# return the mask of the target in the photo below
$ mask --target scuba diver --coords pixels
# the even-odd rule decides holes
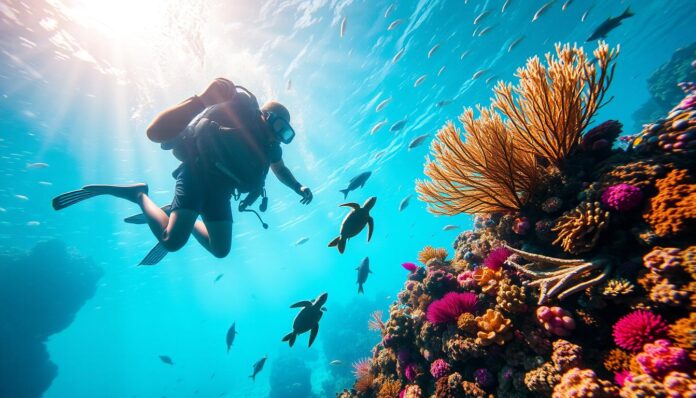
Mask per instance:
[[[259,210],[264,212],[268,204],[264,186],[267,173],[271,169],[278,180],[300,195],[302,204],[309,204],[313,198],[311,190],[299,183],[282,160],[281,143],[289,144],[296,134],[290,124],[290,112],[278,102],[270,101],[261,107],[252,93],[224,78],[213,80],[203,92],[165,110],[156,116],[146,130],[148,138],[166,150],[170,149],[181,163],[172,174],[176,181],[174,198],[171,205],[160,207],[149,198],[147,184],[119,185],[88,185],[79,190],[68,192],[53,198],[53,208],[59,210],[89,198],[101,195],[109,195],[128,200],[140,206],[142,214],[126,218],[126,222],[147,224],[159,242],[139,264],[144,265],[156,264],[169,252],[176,251],[185,245],[192,233],[201,245],[216,257],[223,258],[230,252],[233,222],[230,199],[239,199],[241,194],[247,194],[239,203],[239,212],[254,212],[264,227],[268,227],[256,211],[248,208],[261,196]]]

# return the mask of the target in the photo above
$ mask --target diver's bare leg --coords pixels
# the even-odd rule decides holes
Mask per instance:
[[[232,227],[232,221],[207,221],[209,222],[196,221],[193,231],[193,234],[197,241],[207,250],[216,257],[221,258],[225,257],[229,252],[231,247]]]
[[[175,251],[181,248],[187,242],[199,214],[193,210],[181,209],[174,210],[169,216],[145,194],[140,194],[137,202],[146,218],[149,226],[153,234],[165,247],[168,251]]]

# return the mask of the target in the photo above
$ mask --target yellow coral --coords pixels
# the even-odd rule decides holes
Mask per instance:
[[[691,278],[696,280],[696,245],[695,245],[687,248],[688,249],[683,250],[681,254],[682,266],[691,277]]]
[[[623,398],[643,398],[641,397],[649,398],[663,398],[668,396],[663,384],[649,376],[644,374],[640,374],[626,380],[624,385],[620,391],[620,396]]]
[[[561,377],[552,364],[547,362],[541,366],[526,373],[524,378],[524,382],[526,386],[530,391],[548,396],[552,392],[553,388],[560,381]]]
[[[678,269],[682,266],[682,251],[677,248],[673,248],[669,247],[665,248],[656,246],[650,252],[643,256],[643,263],[645,267],[656,273],[663,273],[672,272]]]
[[[483,292],[487,294],[493,292],[497,292],[499,284],[503,277],[502,270],[495,271],[487,267],[478,267],[473,273],[473,278],[476,282],[478,286],[480,286]]]
[[[696,361],[696,312],[691,312],[689,317],[680,319],[670,326],[669,335],[676,344],[678,346],[686,350],[693,361]]]
[[[560,383],[555,386],[553,391],[552,398],[583,398],[587,397],[600,398],[608,398],[616,396],[617,388],[607,381],[599,379],[593,371],[589,369],[572,368],[562,376]]]
[[[384,382],[381,386],[376,398],[391,398],[398,397],[399,393],[401,389],[401,383],[397,380],[391,380],[391,379]]]
[[[552,362],[558,372],[565,372],[570,369],[581,365],[582,357],[582,351],[581,347],[566,340],[560,339],[553,342]]]
[[[556,225],[551,229],[559,234],[552,244],[559,244],[566,252],[577,254],[589,251],[593,249],[603,229],[607,227],[609,223],[609,212],[602,209],[599,202],[583,202],[576,208],[564,214],[556,220]]]
[[[630,368],[631,357],[633,357],[628,353],[618,348],[614,348],[609,351],[604,357],[603,363],[605,368],[609,371],[617,373]]]
[[[609,279],[606,284],[602,288],[602,294],[606,296],[613,297],[617,297],[629,294],[633,292],[635,287],[629,280],[623,278]]]
[[[696,382],[694,382],[694,378],[695,374],[690,377],[690,375],[685,373],[673,371],[671,372],[664,378],[663,383],[666,391],[670,397],[688,397],[692,398],[696,396]]]
[[[679,306],[686,302],[689,297],[689,293],[683,290],[678,289],[675,285],[670,283],[666,280],[663,280],[651,288],[649,298],[654,302],[667,305],[675,306]]]
[[[425,265],[427,265],[429,261],[433,259],[437,259],[441,261],[445,260],[448,254],[446,249],[442,248],[435,248],[431,246],[426,246],[419,252],[418,256],[418,260]]]
[[[526,294],[523,286],[514,285],[510,280],[503,280],[499,285],[497,297],[496,296],[497,307],[509,313],[518,313],[525,310],[526,306],[525,304]]]
[[[495,344],[502,345],[512,337],[512,327],[511,320],[507,319],[499,312],[495,310],[488,309],[484,315],[476,317],[476,321],[479,329],[477,333],[476,343],[480,345],[485,346],[495,343]]]
[[[473,334],[477,333],[477,325],[476,318],[473,314],[465,312],[459,316],[457,323],[458,328],[466,333]]]
[[[680,234],[687,234],[693,231],[696,218],[696,186],[693,182],[687,170],[672,170],[668,175],[656,182],[658,194],[650,199],[643,213],[643,217],[659,237]]]

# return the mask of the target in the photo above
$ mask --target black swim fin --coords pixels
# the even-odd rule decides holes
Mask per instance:
[[[104,195],[110,195],[126,199],[135,203],[139,193],[148,194],[148,185],[142,184],[124,185],[87,185],[78,190],[72,191],[56,196],[52,201],[52,205],[55,210],[60,210],[95,196]]]
[[[80,189],[73,191],[67,192],[57,196],[52,199],[52,207],[57,211],[65,208],[77,203],[95,196],[101,195],[101,193]]]
[[[148,265],[146,266],[154,265],[160,262],[168,253],[168,251],[160,241],[150,251],[141,261],[138,265]]]
[[[124,222],[134,224],[146,224],[147,220],[143,212],[138,214],[134,215],[124,218]],[[171,213],[171,205],[165,205],[160,208],[169,216]]]

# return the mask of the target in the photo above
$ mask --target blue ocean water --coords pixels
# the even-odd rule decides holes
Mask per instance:
[[[473,224],[469,216],[434,217],[415,196],[415,180],[422,177],[429,141],[409,151],[408,142],[421,135],[433,133],[468,107],[488,103],[495,81],[509,80],[528,57],[552,51],[555,42],[583,42],[601,22],[630,6],[635,15],[609,34],[608,44],[622,47],[610,93],[615,98],[599,112],[596,122],[610,118],[622,121],[629,134],[633,126],[632,114],[648,97],[645,80],[678,49],[696,40],[693,24],[696,1],[590,1],[555,2],[535,21],[531,20],[544,1],[498,0],[355,1],[351,0],[217,1],[163,1],[52,0],[0,2],[0,178],[0,252],[21,260],[38,242],[59,239],[73,252],[66,255],[59,246],[39,247],[37,274],[50,271],[71,281],[88,278],[94,296],[65,307],[80,286],[40,276],[27,274],[18,286],[3,285],[3,332],[18,339],[26,325],[67,318],[54,332],[32,338],[39,346],[43,341],[58,373],[49,378],[44,397],[292,397],[329,396],[350,385],[350,363],[368,355],[380,334],[367,331],[367,317],[374,309],[387,312],[405,278],[400,263],[414,260],[424,245],[450,248],[458,233]],[[50,206],[51,197],[86,184],[148,182],[153,199],[160,205],[170,203],[175,183],[170,174],[179,162],[145,137],[144,129],[158,112],[198,92],[219,75],[251,89],[261,101],[277,98],[291,110],[297,139],[284,149],[283,158],[298,179],[313,190],[316,199],[305,208],[297,196],[270,175],[266,184],[271,205],[264,217],[271,227],[265,231],[253,215],[235,213],[233,248],[227,259],[215,259],[193,240],[152,268],[136,266],[156,241],[145,226],[124,224],[121,219],[139,211],[135,205],[109,197],[96,198],[56,213]],[[373,173],[365,186],[349,194],[348,201],[362,202],[375,195],[375,234],[368,244],[365,232],[349,242],[345,255],[326,245],[333,239],[346,212],[341,192],[352,178],[365,170]],[[281,341],[298,312],[289,305],[324,293],[330,294],[316,344],[307,350],[307,334],[291,349]],[[10,356],[0,356],[0,384],[32,384],[34,380],[10,378]],[[368,256],[372,270],[362,295],[357,295],[356,268]],[[83,255],[102,271],[60,273]],[[239,333],[230,352],[226,353],[225,334],[234,321]],[[249,377],[254,363],[267,354],[268,362],[254,382]],[[23,345],[1,340],[2,352],[22,352]],[[399,203],[411,194],[410,206],[399,212]],[[54,308],[72,308],[67,314],[52,314]],[[389,131],[398,121],[406,121],[402,130]],[[164,364],[158,356],[168,355],[175,364]],[[39,356],[39,366],[50,359]],[[459,228],[443,230],[449,223]]]

